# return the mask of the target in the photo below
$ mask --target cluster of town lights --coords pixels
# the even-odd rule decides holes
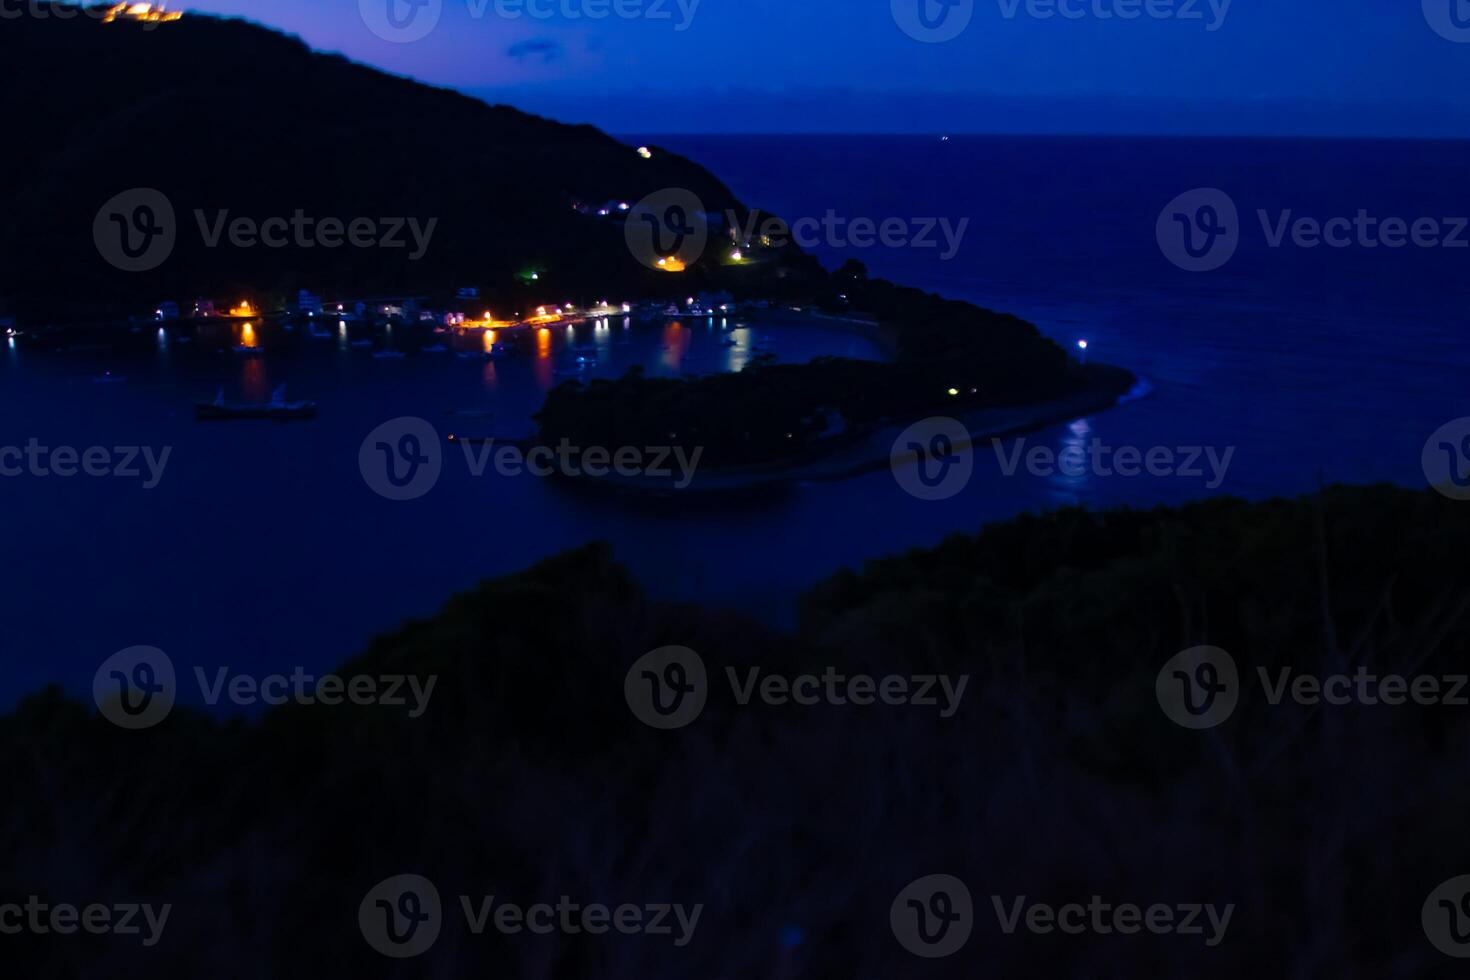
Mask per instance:
[[[172,12],[165,10],[163,6],[145,2],[120,2],[108,8],[102,19],[102,23],[112,23],[120,19],[149,23],[164,23],[176,21],[183,17],[183,12]]]

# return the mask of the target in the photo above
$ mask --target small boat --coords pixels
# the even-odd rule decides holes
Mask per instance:
[[[374,346],[374,342],[370,339],[361,339],[363,340],[350,341],[349,345],[351,348],[362,349],[367,349]]]
[[[276,388],[269,401],[264,403],[225,403],[222,388],[212,402],[195,403],[195,415],[197,420],[210,421],[245,419],[266,419],[280,421],[303,420],[314,418],[317,412],[316,402],[292,402],[285,399],[285,385]]]
[[[570,352],[583,354],[590,353],[596,353],[598,349],[596,345],[592,344],[581,344],[569,348]]]
[[[422,348],[422,352],[431,354],[444,353],[448,352],[448,348],[442,344],[438,343]]]
[[[390,360],[403,359],[406,355],[400,351],[388,349],[386,350],[375,351],[372,356],[376,359],[385,360]]]
[[[258,346],[236,345],[233,348],[234,352],[247,356],[256,356],[263,353],[263,349]]]

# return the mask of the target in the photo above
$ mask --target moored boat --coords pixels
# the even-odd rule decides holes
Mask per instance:
[[[262,403],[225,403],[222,388],[213,401],[196,403],[195,414],[197,420],[210,421],[245,419],[264,419],[280,421],[303,420],[314,418],[317,412],[317,403],[305,401],[286,401],[284,385],[273,391],[270,401]]]

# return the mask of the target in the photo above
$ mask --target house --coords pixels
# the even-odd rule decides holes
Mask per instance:
[[[180,308],[177,302],[171,301],[164,301],[159,303],[155,310],[155,320],[161,322],[174,321],[180,319]]]

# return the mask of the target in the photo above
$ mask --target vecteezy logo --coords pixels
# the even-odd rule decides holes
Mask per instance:
[[[968,483],[973,473],[974,457],[969,430],[957,420],[946,417],[932,417],[912,425],[899,434],[891,449],[890,464],[896,481],[908,493],[920,499],[933,501],[947,499],[959,493]]]
[[[951,875],[935,874],[918,879],[903,889],[895,899],[890,908],[890,923],[896,938],[909,952],[924,958],[938,958],[948,956],[962,948],[969,938],[974,924],[973,904],[967,885]]]
[[[1453,958],[1470,958],[1470,875],[1461,875],[1444,882],[1431,892],[1421,910],[1421,920],[1426,936],[1439,951]]]
[[[1158,673],[1156,680],[1156,695],[1163,712],[1180,727],[1196,730],[1212,728],[1224,723],[1236,709],[1240,694],[1239,674],[1234,660],[1226,650],[1210,646],[1198,646],[1183,651],[1171,658]]]
[[[429,492],[436,484],[442,471],[442,452],[437,431],[427,420],[415,417],[401,417],[384,423],[370,432],[361,445],[359,453],[359,467],[367,485],[378,494],[390,500],[401,501],[415,499]]]
[[[406,43],[419,40],[426,36],[436,27],[442,13],[442,0],[358,0],[360,15],[364,23],[373,34],[384,40],[395,43]]]
[[[1457,500],[1470,500],[1470,417],[1463,417],[1446,423],[1430,436],[1423,449],[1421,460],[1424,473],[1431,487],[1446,497]]]
[[[392,958],[412,958],[425,952],[437,941],[442,925],[442,911],[440,897],[436,888],[428,879],[418,875],[404,874],[385,879],[370,890],[360,904],[358,918],[361,931],[368,944],[379,953]]]
[[[1423,0],[1423,9],[1426,20],[1434,31],[1448,40],[1459,43],[1470,43],[1470,0]]]
[[[149,646],[134,646],[113,654],[99,668],[94,676],[93,696],[100,712],[106,719],[121,728],[135,730],[149,728],[161,722],[171,712],[177,691],[174,667],[170,659],[162,650]]]
[[[94,243],[103,259],[118,269],[128,272],[142,272],[156,268],[168,258],[175,245],[177,229],[172,203],[161,191],[149,188],[134,188],[119,193],[104,203],[95,216],[93,226]]]
[[[1159,215],[1156,225],[1156,236],[1160,249],[1169,261],[1186,272],[1206,272],[1220,268],[1233,257],[1239,245],[1241,233],[1237,209],[1229,194],[1214,188],[1200,188],[1183,193],[1170,202]]]
[[[630,252],[641,264],[658,271],[678,272],[698,261],[706,248],[709,234],[708,221],[703,203],[698,196],[683,188],[671,188],[654,192],[628,210],[625,226],[625,239]]]
[[[624,690],[626,700],[635,717],[654,728],[665,730],[682,728],[693,722],[701,713],[707,700],[708,686],[705,665],[695,650],[680,646],[667,646],[652,651],[639,658],[632,666],[625,677]]]
[[[899,27],[913,39],[926,43],[941,43],[954,39],[966,30],[974,14],[974,0],[891,0],[892,16]]]

